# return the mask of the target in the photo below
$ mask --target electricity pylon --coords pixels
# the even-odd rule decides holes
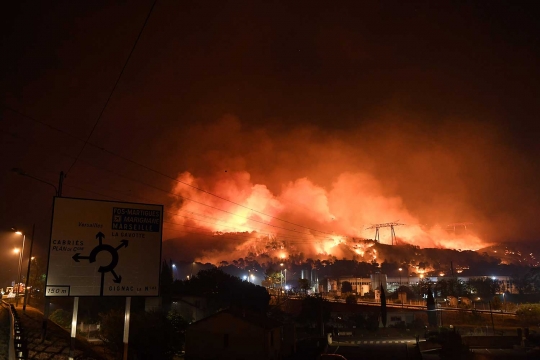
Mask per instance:
[[[467,226],[470,225],[474,224],[470,222],[462,222],[460,223],[455,223],[449,224],[446,226],[447,230],[451,230],[454,232],[454,236],[456,233],[456,227],[463,227],[465,231],[467,230]]]
[[[390,227],[391,233],[391,241],[393,246],[396,238],[396,236],[394,228],[396,226],[406,225],[402,223],[398,223],[396,220],[396,222],[382,223],[378,224],[374,224],[367,228],[365,229],[371,229],[375,228],[376,232],[375,233],[375,241],[379,242],[380,244],[380,236],[379,229],[382,228],[386,227]]]

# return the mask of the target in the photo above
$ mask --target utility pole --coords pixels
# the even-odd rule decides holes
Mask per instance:
[[[33,224],[31,237],[30,242],[29,256],[27,272],[25,284],[25,295],[23,305],[23,314],[24,312],[25,314],[26,306],[29,301],[28,299],[30,295],[28,289],[28,287],[30,272],[32,257],[33,242],[35,233],[35,224]]]
[[[47,325],[49,314],[50,308],[50,304],[46,296],[45,297],[44,312],[42,324],[42,329],[41,340],[42,344],[45,341],[47,333]],[[62,197],[62,192],[63,182],[65,178],[65,175],[63,171],[61,171],[59,177],[59,182],[56,194],[56,197]],[[78,306],[78,296],[74,300]],[[52,218],[54,210],[51,215],[51,227],[52,225]],[[53,211],[54,209],[54,197],[53,199]],[[70,353],[73,348],[71,346]],[[49,184],[50,185],[54,186],[55,185]],[[73,338],[72,341],[73,343]]]

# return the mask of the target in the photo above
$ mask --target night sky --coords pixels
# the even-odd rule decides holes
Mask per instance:
[[[238,240],[227,244],[202,234],[212,230],[231,231],[217,225],[219,220],[232,226],[222,210],[234,212],[247,209],[212,196],[217,195],[258,212],[243,215],[278,226],[307,231],[306,227],[347,236],[362,236],[366,224],[398,220],[426,228],[467,221],[481,242],[535,242],[540,234],[539,163],[539,36],[538,8],[530,2],[484,2],[464,4],[433,2],[315,2],[266,1],[200,2],[157,1],[136,46],[101,118],[100,115],[154,2],[150,1],[16,1],[3,11],[2,53],[1,178],[0,234],[7,250],[0,253],[0,262],[16,266],[16,258],[11,251],[17,238],[7,231],[14,225],[28,231],[36,224],[36,254],[44,259],[48,245],[53,188],[11,171],[14,167],[56,185],[60,171],[67,172],[63,196],[164,204],[166,212],[192,211],[178,218],[167,214],[163,240],[173,241],[166,256],[189,261],[209,252],[236,249]],[[418,233],[424,246],[449,246],[434,239],[436,231]],[[189,195],[204,204],[195,210],[170,193]],[[237,231],[273,231],[243,222]],[[214,194],[202,193],[170,179],[177,178]],[[75,161],[90,133],[89,143]],[[252,194],[260,190],[265,202]]]

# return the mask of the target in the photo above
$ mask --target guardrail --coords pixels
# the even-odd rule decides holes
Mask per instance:
[[[28,355],[27,340],[24,333],[20,319],[16,310],[14,306],[2,300],[2,306],[10,311],[10,331],[9,354],[9,360],[28,360]]]

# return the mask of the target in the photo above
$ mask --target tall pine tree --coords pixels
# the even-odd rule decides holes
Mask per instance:
[[[381,281],[380,287],[381,293],[380,297],[381,301],[381,319],[383,327],[385,328],[387,323],[387,313],[386,300],[386,296],[384,288]]]
[[[436,311],[435,302],[431,288],[431,286],[428,286],[427,301],[428,322],[431,327],[436,327],[437,325],[437,316]]]

